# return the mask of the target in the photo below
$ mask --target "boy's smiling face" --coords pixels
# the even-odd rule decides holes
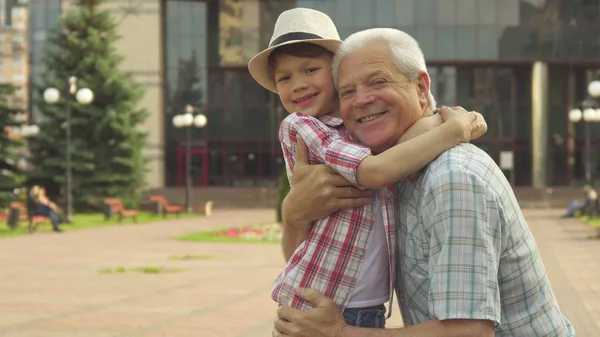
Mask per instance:
[[[327,115],[337,112],[339,104],[332,77],[332,65],[333,55],[330,53],[325,53],[319,56],[310,58],[293,56],[284,53],[275,56],[273,67],[273,71],[279,97],[284,107],[289,113],[300,112],[316,117]]]

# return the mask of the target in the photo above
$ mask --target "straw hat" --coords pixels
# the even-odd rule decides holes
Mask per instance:
[[[252,76],[260,85],[269,90],[276,93],[276,85],[273,77],[268,68],[268,60],[271,53],[278,47],[295,43],[310,43],[321,46],[335,53],[342,41],[341,41],[335,25],[329,16],[324,13],[312,9],[302,8],[295,8],[285,11],[280,14],[275,24],[274,31],[268,47],[256,55],[250,60],[248,65],[249,71]]]

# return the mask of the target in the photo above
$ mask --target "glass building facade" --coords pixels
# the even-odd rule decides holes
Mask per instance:
[[[206,159],[209,165],[195,165],[208,168],[208,184],[257,184],[274,181],[281,167],[280,152],[275,133],[283,114],[276,97],[254,83],[246,70],[246,63],[252,55],[267,45],[275,20],[281,11],[294,7],[313,8],[327,13],[336,24],[342,38],[360,30],[376,27],[393,27],[407,32],[418,40],[428,61],[432,90],[440,105],[459,105],[483,113],[489,124],[489,133],[475,142],[497,160],[501,151],[513,151],[517,170],[513,178],[516,185],[532,185],[532,66],[535,60],[547,64],[548,74],[547,117],[548,121],[547,180],[548,185],[565,185],[584,177],[578,126],[574,127],[568,123],[566,112],[586,96],[585,87],[600,66],[600,6],[597,0],[300,0],[293,1],[265,0],[222,0],[216,1],[166,0],[166,54],[169,97],[182,97],[177,88],[183,76],[191,76],[184,64],[194,58],[194,67],[198,67],[198,89],[202,94],[187,101],[169,100],[165,113],[176,113],[186,101],[202,106],[208,114],[209,124],[206,130],[196,130],[199,162]],[[181,184],[181,174],[174,168],[181,160],[167,159],[167,184]],[[176,157],[177,137],[172,127],[167,126],[170,138],[167,152]]]
[[[543,63],[547,72],[543,114],[547,123],[547,151],[544,161],[548,185],[569,185],[584,178],[582,149],[583,125],[568,122],[567,111],[586,98],[586,84],[600,74],[600,4],[598,0],[248,0],[156,0],[161,9],[163,68],[163,88],[165,184],[170,187],[184,185],[185,135],[171,125],[172,116],[183,112],[185,105],[192,104],[209,118],[207,126],[192,131],[192,172],[195,185],[255,186],[274,185],[283,167],[281,151],[277,138],[278,126],[285,113],[277,97],[255,83],[247,71],[247,60],[267,45],[277,16],[286,9],[304,7],[320,10],[331,16],[343,39],[355,31],[376,27],[393,27],[407,32],[419,41],[428,63],[432,91],[440,105],[458,105],[483,113],[488,122],[489,132],[474,142],[498,161],[501,151],[514,151],[515,161],[515,185],[532,185],[535,149],[532,145],[537,126],[532,123],[536,95],[534,62]],[[57,21],[60,10],[60,0],[31,0],[31,76],[34,83],[43,69],[41,58],[45,31]],[[592,135],[600,135],[600,126],[592,125]],[[600,148],[593,146],[593,151],[600,154]],[[592,144],[598,144],[599,139],[592,138]]]
[[[283,116],[277,97],[256,84],[247,71],[247,63],[268,41],[275,20],[280,12],[295,5],[292,1],[239,1],[235,0],[205,1],[186,1],[166,0],[164,8],[165,22],[165,73],[166,78],[165,111],[167,120],[182,112],[186,104],[192,104],[209,117],[206,128],[193,130],[192,153],[192,173],[195,184],[250,186],[273,185],[278,177],[283,166],[280,146],[276,137],[279,124]],[[185,140],[171,123],[165,122],[166,184],[171,186],[184,184]]]

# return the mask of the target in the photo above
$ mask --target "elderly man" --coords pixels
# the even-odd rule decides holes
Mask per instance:
[[[391,330],[366,329],[347,326],[334,303],[314,290],[302,290],[300,295],[315,305],[314,309],[301,311],[285,307],[279,307],[275,336],[362,336],[462,336],[575,336],[574,328],[560,312],[535,243],[509,184],[495,162],[484,152],[471,144],[462,144],[444,153],[429,165],[415,180],[398,183],[395,214],[399,253],[395,287],[406,328]],[[406,129],[419,119],[432,114],[433,106],[423,54],[415,40],[403,32],[392,29],[371,29],[353,34],[341,46],[334,61],[334,79],[340,95],[340,112],[347,128],[355,137],[375,152],[383,151],[395,144]],[[296,169],[291,192],[284,204],[285,229],[289,238],[283,245],[299,244],[311,221],[349,203],[362,203],[368,196],[354,190],[328,170],[300,165]],[[378,115],[374,123],[359,123],[361,117]],[[336,197],[361,197],[352,201]]]

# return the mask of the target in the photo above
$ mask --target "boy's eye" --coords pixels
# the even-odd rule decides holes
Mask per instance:
[[[279,77],[276,81],[277,83],[278,81],[278,83],[289,79],[291,77],[289,76],[281,76],[283,77]]]
[[[305,72],[307,73],[311,73],[315,72],[321,68],[315,67],[317,68],[310,68]]]

